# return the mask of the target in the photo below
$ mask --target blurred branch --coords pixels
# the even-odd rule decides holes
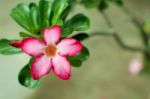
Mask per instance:
[[[143,25],[144,27],[144,23],[143,19],[133,15],[125,6],[122,6],[122,10],[131,18],[131,20],[136,27],[140,29],[141,36],[144,44],[146,48],[148,46],[149,38],[149,37],[145,31],[144,30]],[[146,58],[150,59],[150,52],[147,50],[144,54]]]
[[[144,22],[141,18],[138,17],[133,15],[125,6],[122,6],[122,9],[126,14],[127,15],[129,16],[134,25],[140,29],[140,34],[141,32],[142,39],[146,47],[148,44],[148,40],[149,38],[147,34],[144,30],[143,28]]]
[[[127,50],[134,51],[145,52],[148,50],[144,48],[134,47],[132,47],[125,44],[121,39],[118,34],[114,33],[100,32],[96,32],[98,33],[93,33],[89,36],[91,37],[98,36],[111,36],[115,39],[119,46]]]
[[[118,44],[119,45],[121,45],[119,46],[127,50],[134,51],[147,52],[147,49],[143,48],[133,47],[126,45],[121,39],[114,28],[113,24],[111,22],[105,13],[99,9],[100,12],[103,16],[107,24],[112,31],[112,33],[95,33],[91,34],[91,36],[95,36],[99,35],[103,36],[101,35],[106,36],[110,36],[114,37],[114,38]]]

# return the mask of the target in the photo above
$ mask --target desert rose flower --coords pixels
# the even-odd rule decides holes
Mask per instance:
[[[136,59],[134,59],[130,61],[129,66],[129,73],[133,75],[138,75],[143,68],[143,64],[140,60]]]
[[[18,47],[20,43],[20,49],[21,47],[22,51],[31,56],[35,57],[35,59],[31,64],[31,74],[34,80],[38,80],[39,79],[43,76],[48,74],[51,71],[49,70],[53,70],[54,74],[55,74],[60,78],[64,80],[68,80],[70,78],[71,72],[71,68],[70,63],[67,59],[67,56],[74,56],[78,54],[82,49],[83,46],[82,45],[79,41],[73,38],[67,38],[60,40],[61,34],[61,29],[59,26],[55,25],[51,28],[45,28],[44,31],[44,40],[40,40],[36,38],[28,38],[21,41],[21,43],[19,42],[10,44],[13,46],[18,45],[15,47]]]

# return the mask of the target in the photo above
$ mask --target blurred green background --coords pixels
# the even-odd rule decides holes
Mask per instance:
[[[68,81],[63,81],[59,79],[51,72],[50,75],[46,76],[41,84],[41,86],[35,90],[26,89],[19,84],[17,80],[17,76],[20,69],[27,63],[29,59],[27,55],[23,54],[7,56],[0,55],[0,99],[150,99],[150,76],[143,75],[135,76],[131,76],[128,72],[128,64],[131,59],[137,57],[142,58],[141,53],[133,52],[125,50],[121,48],[117,44],[113,38],[109,37],[95,37],[83,42],[89,49],[91,54],[89,60],[85,62],[81,68],[72,68],[72,78]],[[133,46],[137,46],[141,47],[142,45],[140,36],[139,31],[130,21],[129,17],[118,7],[112,4],[106,12],[122,39],[126,44]],[[36,1],[34,0],[0,0],[0,38],[6,38],[10,39],[19,38],[18,33],[23,30],[19,25],[15,23],[15,22],[9,15],[11,8],[15,7],[17,3],[22,2]],[[70,14],[73,15],[78,12],[82,12],[86,14],[90,18],[91,22],[91,29],[87,32],[91,33],[94,31],[110,31],[104,19],[100,13],[95,9],[87,10],[81,6],[77,6],[77,8]],[[143,19],[150,17],[150,0],[124,0],[125,5],[136,15],[142,17]]]

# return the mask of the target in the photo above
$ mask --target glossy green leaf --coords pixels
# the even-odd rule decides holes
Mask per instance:
[[[28,63],[26,66],[22,68],[18,76],[18,80],[21,85],[28,88],[33,89],[38,87],[40,83],[40,81],[38,80],[33,80],[33,78],[31,76],[30,70],[30,66]]]
[[[48,0],[50,1],[44,0],[40,0],[39,4],[39,8],[41,20],[43,27],[49,27],[50,25],[50,20],[52,9],[53,0]]]
[[[56,24],[58,21],[59,19],[60,21],[61,15],[65,9],[66,9],[68,5],[67,0],[55,0],[54,2],[52,11],[53,11],[52,21],[52,25]]]
[[[90,54],[87,48],[84,46],[81,52],[77,55],[73,57],[68,57],[68,59],[70,62],[72,66],[76,67],[80,67],[82,64],[82,62],[86,61],[89,57]]]
[[[81,4],[82,4],[87,8],[91,8],[96,7],[100,4],[101,0],[81,0]]]
[[[65,9],[61,15],[61,19],[64,21],[65,21],[70,12],[73,10],[78,3],[78,1],[74,0],[68,0],[68,5],[66,9]]]
[[[97,8],[97,7],[102,10],[104,10],[109,7],[109,3],[111,3],[111,2],[116,4],[120,6],[123,5],[123,0],[81,0],[81,4],[82,4],[87,8],[93,8],[93,7]]]
[[[32,23],[31,23],[29,15],[30,11],[29,6],[25,4],[21,4],[23,3],[19,4],[14,8],[11,10],[10,16],[21,26],[25,29],[30,32],[32,32]]]
[[[74,16],[64,24],[65,26],[66,27],[71,28],[75,31],[82,31],[88,29],[90,25],[90,21],[89,21],[88,17],[82,14],[78,14]]]
[[[122,6],[123,4],[123,0],[114,0],[114,1],[117,5]]]
[[[73,67],[80,67],[82,65],[82,61],[79,59],[72,57],[68,57],[68,59]]]
[[[80,33],[78,34],[73,36],[73,38],[74,38],[81,41],[85,40],[90,37],[89,36],[87,33]]]
[[[68,27],[66,27],[62,29],[62,36],[63,38],[69,36],[73,31],[73,29]]]
[[[35,3],[31,3],[30,6],[30,19],[33,27],[32,32],[32,33],[36,34],[40,32],[41,27],[41,23],[39,10],[37,5]]]
[[[109,5],[108,4],[106,1],[107,0],[102,0],[99,5],[98,8],[102,11],[108,8]]]
[[[71,6],[68,6],[65,10],[61,15],[61,19],[64,21],[65,21],[71,10]]]
[[[23,38],[28,38],[33,36],[29,34],[24,32],[20,32],[19,35],[19,36]]]
[[[58,19],[55,24],[56,25],[63,26],[63,20],[59,19]]]
[[[21,53],[21,50],[17,48],[11,46],[10,43],[12,41],[10,41],[6,39],[1,39],[0,42],[0,54],[7,55],[15,54],[20,53]],[[14,41],[14,40],[13,39],[13,41]]]

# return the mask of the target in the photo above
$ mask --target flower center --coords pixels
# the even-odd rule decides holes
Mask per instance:
[[[50,44],[45,48],[45,52],[47,56],[54,57],[56,55],[57,49],[55,45],[54,44]]]

